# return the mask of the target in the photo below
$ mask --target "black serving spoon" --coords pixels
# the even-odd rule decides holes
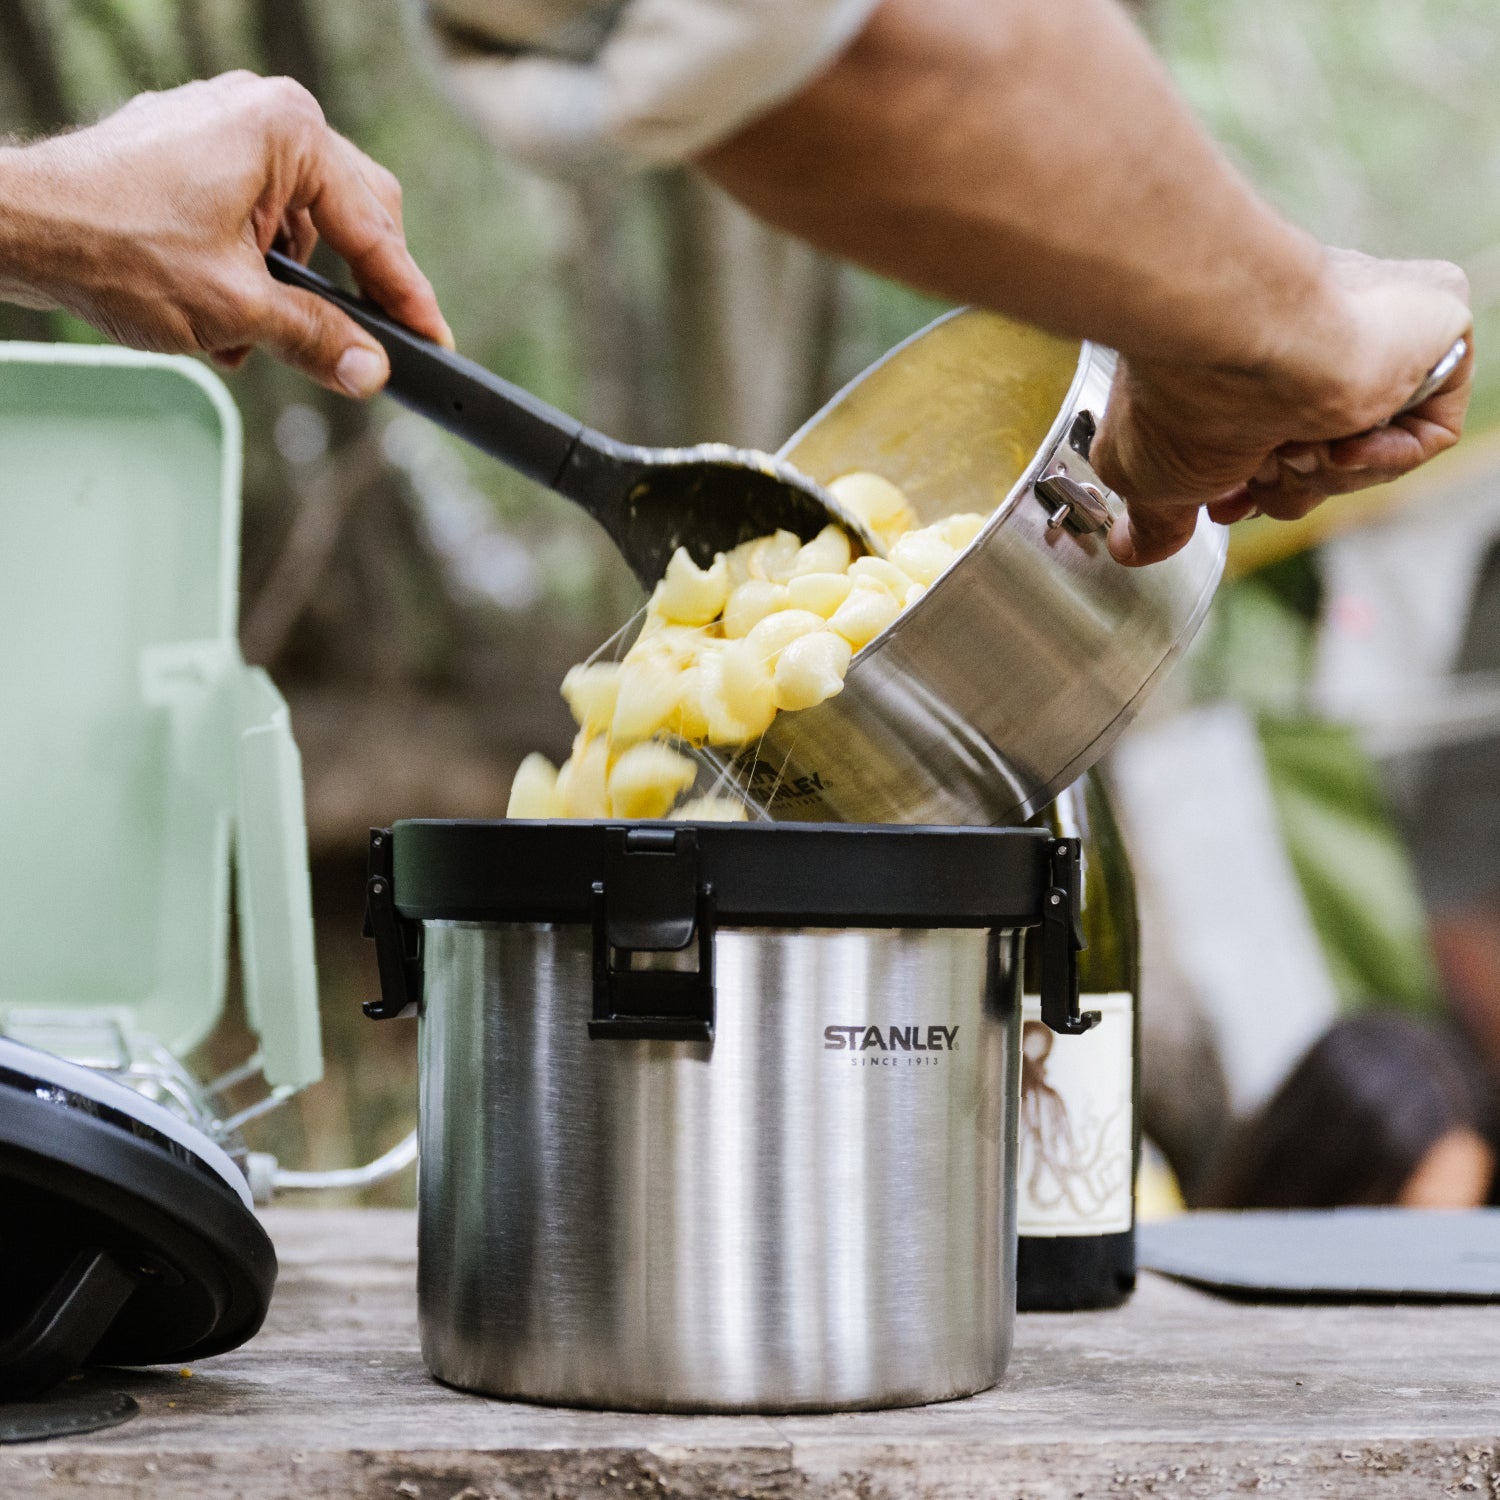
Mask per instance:
[[[679,545],[702,565],[740,543],[784,528],[809,541],[831,522],[842,526],[865,551],[880,556],[884,550],[868,528],[818,484],[784,461],[766,453],[714,443],[672,450],[623,444],[593,430],[477,364],[447,350],[396,322],[367,300],[344,291],[291,258],[272,250],[265,259],[274,278],[327,299],[371,333],[387,351],[392,372],[385,391],[399,402],[532,479],[581,505],[601,524],[647,589],[659,580]]]

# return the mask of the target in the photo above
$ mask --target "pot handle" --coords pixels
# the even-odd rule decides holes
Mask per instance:
[[[422,924],[402,916],[396,906],[394,891],[393,835],[391,829],[375,828],[370,830],[366,893],[367,897],[364,936],[375,941],[380,990],[378,998],[363,1002],[363,1015],[376,1021],[416,1015],[423,989]]]
[[[1422,405],[1442,388],[1469,352],[1467,337],[1460,337],[1429,372],[1409,399],[1392,417],[1403,415]],[[1388,426],[1390,420],[1380,425]]]
[[[1079,536],[1108,534],[1115,517],[1101,487],[1069,475],[1061,462],[1033,484],[1034,495],[1048,512],[1048,532],[1065,529]],[[1405,403],[1392,416],[1368,432],[1389,426],[1396,418],[1418,408],[1440,390],[1468,354],[1468,339],[1461,336],[1432,368]],[[1097,422],[1092,412],[1082,411],[1075,420],[1068,445],[1087,462]]]

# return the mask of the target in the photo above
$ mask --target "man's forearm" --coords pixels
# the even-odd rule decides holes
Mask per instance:
[[[37,185],[24,149],[13,147],[0,147],[0,300],[38,308],[56,306],[54,302],[43,294],[37,284],[36,267],[46,254],[46,237],[37,199]]]
[[[793,99],[704,156],[701,166],[760,215],[830,251],[939,294],[1003,310],[1062,333],[1096,337],[1138,356],[1251,367],[1281,358],[1273,342],[1290,326],[1305,335],[1323,314],[1322,249],[1267,209],[1220,154],[1176,95],[1161,64],[1113,0],[886,0],[860,38],[826,74]]]

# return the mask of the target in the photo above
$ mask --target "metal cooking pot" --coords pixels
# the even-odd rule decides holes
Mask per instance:
[[[787,443],[781,454],[822,483],[859,469],[878,473],[902,488],[923,524],[963,510],[994,514],[980,536],[914,606],[854,657],[842,693],[810,709],[778,717],[755,750],[731,767],[735,781],[774,819],[867,823],[998,824],[1032,817],[1106,752],[1152,686],[1197,632],[1222,573],[1228,534],[1203,516],[1189,546],[1167,561],[1140,570],[1121,567],[1109,556],[1104,536],[1123,503],[1100,483],[1089,462],[1091,440],[1107,404],[1117,356],[1100,346],[1059,339],[986,312],[952,313],[898,347],[849,386]]]
[[[1020,929],[1042,925],[1044,1015],[1062,1031],[1081,1031],[1071,933],[1077,916],[1078,844],[1037,830],[796,827],[792,825],[408,822],[373,832],[369,916],[381,967],[382,997],[367,1014],[420,1013],[419,1309],[423,1356],[438,1379],[495,1396],[641,1410],[793,1411],[913,1404],[970,1394],[999,1380],[1009,1354],[1014,1306]]]

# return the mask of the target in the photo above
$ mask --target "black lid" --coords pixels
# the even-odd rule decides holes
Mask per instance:
[[[59,1087],[56,1062],[31,1076],[16,1064],[14,1044],[8,1044],[7,1066],[0,1070],[0,1379],[0,1396],[14,1397],[41,1391],[84,1364],[178,1363],[233,1348],[257,1332],[266,1314],[277,1269],[273,1247],[252,1211],[212,1164],[218,1149],[204,1137],[201,1156],[181,1143],[196,1133],[179,1125],[171,1138],[154,1128],[149,1103],[136,1115],[120,1105],[117,1090],[90,1090],[82,1075]]]
[[[589,923],[596,886],[607,881],[622,854],[691,856],[696,867],[695,886],[710,886],[720,926],[1003,927],[1037,924],[1054,840],[1044,829],[1014,828],[866,826],[842,824],[407,820],[392,827],[395,909],[409,919]]]
[[[714,934],[721,927],[932,928],[1042,929],[1042,1011],[1050,1027],[1070,1035],[1088,1029],[1099,1017],[1079,1011],[1076,953],[1079,948],[1079,845],[1039,829],[791,824],[662,823],[411,820],[371,832],[365,934],[375,939],[382,994],[364,1005],[365,1015],[383,1020],[417,1010],[423,991],[423,922],[588,924],[593,928],[594,1008],[590,1037],[711,1042],[714,1030]],[[632,953],[685,950],[697,936],[698,966],[688,970],[635,969]]]

